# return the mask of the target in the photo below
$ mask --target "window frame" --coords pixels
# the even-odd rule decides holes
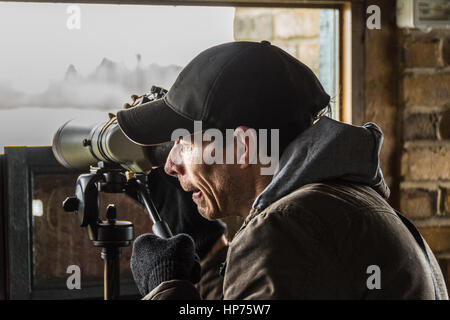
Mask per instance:
[[[6,299],[7,283],[7,269],[6,252],[7,248],[6,235],[6,199],[5,195],[6,195],[5,189],[6,185],[6,180],[4,177],[5,159],[5,155],[0,155],[0,300]]]

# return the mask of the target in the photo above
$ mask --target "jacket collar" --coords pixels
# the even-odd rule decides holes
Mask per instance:
[[[383,139],[383,134],[378,126],[373,123],[368,123],[362,126],[349,125],[326,117],[323,117],[312,126],[306,130],[290,143],[281,156],[278,168],[271,182],[256,199],[252,205],[253,209],[263,210],[271,204],[299,188],[307,184],[339,179],[371,186],[385,199],[389,198],[390,191],[384,180],[379,163],[379,155]]]

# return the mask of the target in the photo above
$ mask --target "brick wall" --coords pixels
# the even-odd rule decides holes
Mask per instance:
[[[399,96],[400,108],[399,121],[402,121],[402,152],[400,162],[401,173],[400,192],[400,208],[405,215],[411,218],[418,227],[439,259],[442,269],[446,276],[448,286],[450,278],[450,49],[450,30],[441,30],[435,29],[427,32],[416,29],[403,29],[398,31],[400,80]]]

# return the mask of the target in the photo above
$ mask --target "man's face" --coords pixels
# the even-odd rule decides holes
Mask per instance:
[[[206,164],[202,157],[205,147],[209,144],[215,142],[204,142],[194,143],[194,136],[176,141],[172,148],[165,165],[165,172],[178,178],[183,189],[188,192],[192,192],[192,199],[196,203],[199,213],[204,217],[208,219],[215,219],[236,213],[235,205],[239,202],[239,189],[237,186],[240,179],[238,174],[239,168],[232,164]]]

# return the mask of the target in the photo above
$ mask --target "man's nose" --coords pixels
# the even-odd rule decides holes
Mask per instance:
[[[165,163],[164,170],[168,175],[171,175],[177,177],[184,174],[184,170],[182,164],[178,162],[181,162],[179,161],[174,161],[174,157],[176,152],[177,152],[177,144],[175,143],[170,152]]]

